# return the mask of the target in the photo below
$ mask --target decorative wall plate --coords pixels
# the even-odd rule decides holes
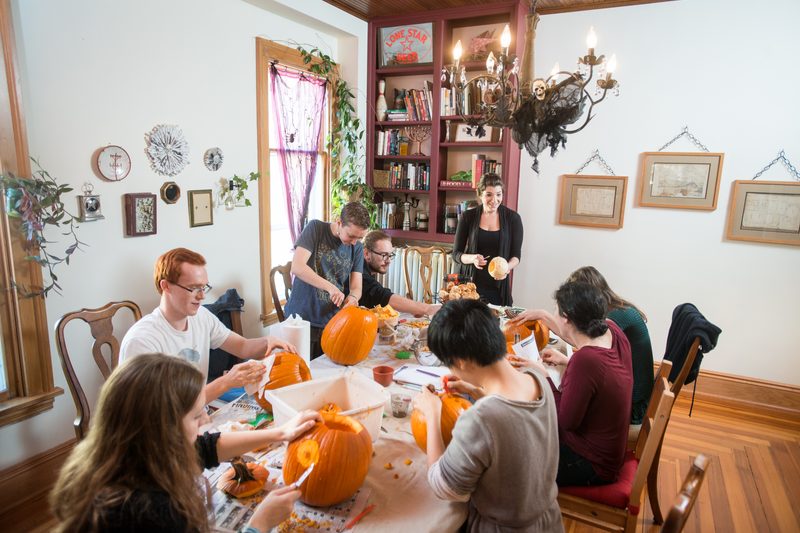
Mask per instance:
[[[179,186],[174,182],[170,181],[163,184],[160,190],[160,195],[163,201],[168,204],[175,204],[179,199],[181,195],[181,191]]]
[[[129,174],[131,167],[131,160],[129,155],[122,147],[114,145],[108,145],[100,150],[97,155],[96,162],[98,170],[105,179],[112,181],[119,181],[125,178]]]
[[[147,146],[146,151],[154,171],[162,175],[173,176],[181,172],[189,162],[189,146],[183,135],[182,131],[177,125],[156,125],[151,132],[146,135]]]
[[[204,155],[204,163],[207,169],[211,171],[216,171],[220,169],[222,165],[224,157],[222,152],[220,148],[215,147],[207,149]]]

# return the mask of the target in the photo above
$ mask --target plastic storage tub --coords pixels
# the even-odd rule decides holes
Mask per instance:
[[[364,425],[374,442],[378,440],[380,433],[381,421],[385,405],[389,398],[389,394],[386,389],[355,370],[349,370],[339,375],[317,379],[264,392],[266,399],[272,404],[275,423],[281,424],[287,421],[298,412],[305,409],[320,410],[326,403],[334,402],[343,410],[340,414],[350,416]]]

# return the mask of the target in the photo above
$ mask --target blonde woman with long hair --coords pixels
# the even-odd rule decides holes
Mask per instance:
[[[208,421],[203,376],[193,365],[181,359],[160,354],[146,354],[127,361],[118,367],[103,386],[88,436],[76,446],[61,471],[51,497],[52,508],[59,523],[57,531],[100,532],[104,531],[203,532],[210,530],[205,499],[205,488],[201,478],[202,470],[271,442],[293,440],[312,427],[320,415],[311,411],[303,411],[284,425],[271,429],[231,433],[208,433],[198,436],[199,428]],[[266,532],[287,518],[300,492],[289,487],[272,490],[259,506],[250,521],[248,531]]]

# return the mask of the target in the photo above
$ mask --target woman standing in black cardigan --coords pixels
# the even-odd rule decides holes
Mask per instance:
[[[453,252],[453,260],[460,265],[460,274],[472,278],[482,299],[488,303],[507,306],[513,305],[508,277],[496,280],[490,276],[486,267],[493,257],[503,257],[508,261],[509,269],[513,270],[519,263],[523,238],[523,227],[519,214],[503,205],[504,186],[502,180],[497,174],[487,173],[480,180],[477,190],[481,205],[476,208],[465,211],[460,218],[456,231]]]

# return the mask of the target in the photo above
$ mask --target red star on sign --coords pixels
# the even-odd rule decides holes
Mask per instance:
[[[404,52],[412,52],[413,50],[412,46],[414,41],[410,36],[407,36],[404,40],[400,42],[401,45]]]

